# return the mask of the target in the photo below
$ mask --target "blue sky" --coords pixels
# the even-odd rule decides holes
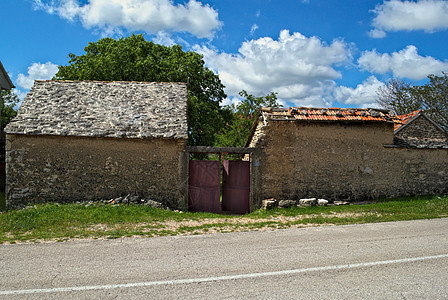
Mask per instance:
[[[244,89],[250,93],[259,96],[275,91],[284,106],[349,107],[374,107],[378,88],[391,77],[422,84],[427,75],[448,72],[448,0],[391,1],[297,0],[196,0],[175,1],[171,0],[1,0],[0,5],[0,59],[17,88],[16,91],[22,99],[31,87],[35,79],[50,79],[57,70],[57,66],[67,64],[69,53],[81,55],[86,44],[107,36],[117,38],[135,33],[143,33],[146,39],[166,45],[180,43],[185,50],[193,50],[202,53],[207,66],[218,74],[226,86],[227,102],[238,101],[238,92]]]

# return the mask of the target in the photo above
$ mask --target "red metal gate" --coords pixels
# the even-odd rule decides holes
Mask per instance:
[[[227,212],[236,213],[248,213],[250,210],[249,202],[250,182],[250,163],[247,161],[239,161],[223,160],[223,165],[224,169],[223,176],[222,199],[222,210]]]
[[[190,160],[189,163],[189,174],[188,207],[190,211],[201,211],[219,213],[221,212],[220,205],[220,161],[212,161]]]

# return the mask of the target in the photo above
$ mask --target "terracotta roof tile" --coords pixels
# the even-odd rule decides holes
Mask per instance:
[[[274,120],[292,120],[326,122],[387,122],[402,125],[402,120],[392,112],[387,110],[377,109],[344,108],[321,108],[299,107],[292,107],[288,109],[282,108],[284,109],[263,108],[262,111],[265,115],[266,118]]]
[[[417,110],[408,114],[400,115],[396,116],[401,119],[402,123],[396,123],[394,126],[394,131],[400,128],[400,127],[405,125],[413,118],[418,114],[421,113],[421,110]]]

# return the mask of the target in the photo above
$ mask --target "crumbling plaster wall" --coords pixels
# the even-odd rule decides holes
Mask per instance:
[[[7,171],[7,206],[15,206],[27,203],[39,203],[51,201],[57,202],[99,199],[105,199],[130,194],[135,194],[165,203],[170,206],[184,209],[187,205],[186,165],[184,154],[185,140],[163,139],[128,139],[40,136],[8,135],[6,149]]]
[[[393,125],[386,123],[313,123],[269,120],[266,127],[261,121],[256,129],[251,147],[257,147],[261,149],[260,159],[261,187],[262,198],[293,199],[308,197],[318,197],[332,199],[358,200],[420,194],[435,194],[448,192],[448,151],[444,149],[412,149],[383,146],[393,144]]]

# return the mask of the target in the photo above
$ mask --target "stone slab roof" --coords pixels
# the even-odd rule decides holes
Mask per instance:
[[[25,98],[16,116],[6,128],[6,133],[13,134],[75,136],[94,137],[130,138],[165,138],[188,139],[187,114],[187,83],[115,82],[79,81],[44,81],[36,80],[34,85]]]

